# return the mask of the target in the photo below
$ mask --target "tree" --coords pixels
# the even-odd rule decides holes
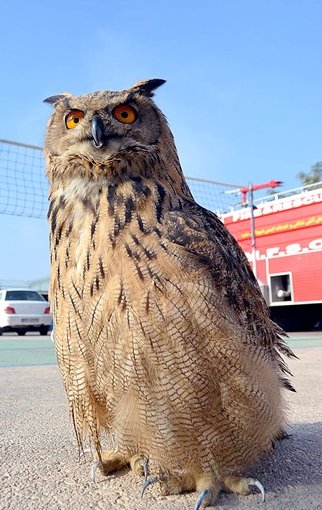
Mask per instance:
[[[298,173],[296,177],[301,181],[303,185],[311,185],[322,181],[322,162],[317,162],[315,165],[311,166],[311,168],[310,172],[306,173],[302,172]]]

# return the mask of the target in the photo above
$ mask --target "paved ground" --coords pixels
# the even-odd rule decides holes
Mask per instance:
[[[99,474],[95,485],[90,479],[90,461],[79,460],[73,430],[68,419],[66,403],[57,365],[43,366],[9,366],[0,368],[0,389],[1,393],[0,416],[0,488],[0,509],[24,510],[89,509],[148,510],[193,510],[196,494],[167,497],[160,496],[156,485],[147,489],[145,497],[141,502],[139,496],[142,479],[125,470],[104,480]],[[290,438],[279,442],[272,456],[264,457],[250,474],[261,480],[267,491],[267,501],[262,504],[257,493],[243,498],[233,494],[221,493],[215,507],[221,509],[304,510],[322,509],[322,346],[294,349],[300,360],[293,360],[289,363],[294,375],[293,381],[298,393],[288,395],[289,407],[289,426]],[[322,335],[304,336],[296,333],[290,341],[300,344],[306,340],[306,345],[321,345]],[[9,339],[3,336],[0,342],[0,364],[2,355],[1,344]],[[49,339],[38,337],[38,342],[45,341],[45,349]],[[27,342],[28,336],[23,340],[16,340]],[[32,361],[37,361],[37,357],[32,357]]]

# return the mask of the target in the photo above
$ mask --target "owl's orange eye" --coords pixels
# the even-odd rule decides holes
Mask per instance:
[[[76,127],[81,121],[84,117],[84,112],[77,110],[72,110],[67,116],[65,120],[66,126],[68,129],[72,129]]]
[[[113,114],[116,120],[122,123],[128,124],[132,123],[136,120],[137,116],[137,114],[136,110],[132,107],[128,105],[122,105],[117,107],[113,110]]]

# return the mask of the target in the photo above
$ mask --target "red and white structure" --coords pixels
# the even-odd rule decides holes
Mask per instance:
[[[256,199],[253,203],[255,207],[239,207],[219,216],[225,225],[241,246],[254,270],[271,311],[272,318],[287,330],[306,329],[311,329],[322,316],[322,182],[302,189],[269,196],[259,202]]]

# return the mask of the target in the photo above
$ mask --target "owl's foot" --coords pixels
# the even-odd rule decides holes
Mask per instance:
[[[214,503],[221,488],[221,484],[215,482],[202,476],[197,483],[197,490],[199,493],[194,510],[199,510],[201,506],[205,507],[210,506]],[[251,478],[246,478],[230,476],[224,477],[222,485],[231,491],[242,495],[246,495],[250,493],[252,487],[256,487],[260,490],[262,497],[262,502],[265,502],[265,491],[263,485],[258,480]]]
[[[198,510],[201,506],[205,507],[214,503],[221,488],[220,484],[214,481],[210,478],[203,475],[197,479],[192,473],[186,473],[180,476],[165,475],[161,475],[158,477],[152,477],[146,480],[141,491],[141,498],[143,497],[144,493],[148,486],[158,481],[160,485],[160,490],[163,495],[168,495],[179,494],[183,492],[197,490],[199,493],[194,510]]]
[[[260,490],[263,503],[265,500],[265,491],[263,485],[257,479],[230,476],[226,476],[220,483],[212,477],[204,475],[195,476],[197,474],[187,473],[181,476],[163,475],[147,479],[143,485],[141,493],[141,499],[148,486],[158,481],[160,485],[161,493],[165,495],[178,494],[183,492],[196,490],[199,493],[197,499],[194,510],[198,510],[202,507],[213,506],[222,487],[238,494],[246,495],[251,492],[252,486]]]
[[[102,450],[100,453],[100,459],[94,462],[91,468],[91,478],[94,483],[95,481],[95,474],[98,467],[102,474],[106,476],[115,471],[121,470],[122,468],[130,466],[133,471],[137,474],[147,477],[147,462],[138,455],[135,455],[131,457],[123,454],[122,453],[109,450]]]
[[[213,505],[215,503],[218,494],[221,489],[221,485],[216,481],[211,478],[203,475],[198,479],[196,487],[197,492],[199,493],[197,499],[194,510],[199,510],[199,508]]]
[[[252,487],[256,487],[260,490],[262,497],[262,502],[266,501],[265,500],[265,490],[261,482],[253,478],[247,478],[230,476],[226,476],[223,480],[225,487],[231,491],[241,495],[248,495],[251,491]]]

